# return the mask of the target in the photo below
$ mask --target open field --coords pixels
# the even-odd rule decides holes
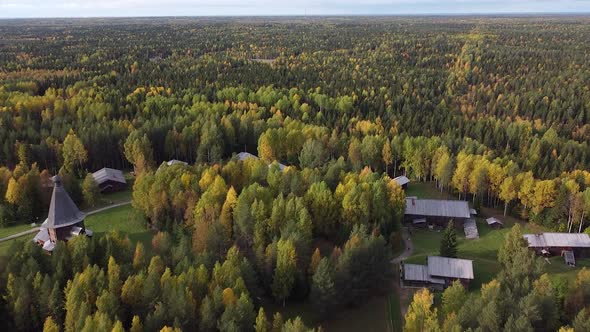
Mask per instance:
[[[95,236],[100,236],[111,231],[116,230],[128,235],[132,242],[141,241],[149,249],[151,245],[152,233],[134,216],[134,212],[131,205],[125,205],[101,212],[87,217],[85,221],[85,226],[93,231]],[[29,241],[34,237],[34,233],[20,238],[0,243],[0,256],[4,255],[10,246],[15,241]]]
[[[111,205],[124,202],[130,201],[132,197],[132,183],[130,183],[128,188],[122,191],[103,195],[101,200],[99,204],[94,207],[83,210],[86,212],[102,208]],[[0,238],[8,237],[8,236],[29,230],[34,227],[38,227],[38,225],[32,227],[29,223],[20,223],[15,225],[7,227],[0,228]],[[38,224],[40,224],[41,220]],[[0,252],[2,252],[1,248]]]
[[[20,224],[16,225],[2,228],[0,228],[0,238],[2,238],[15,234],[29,230],[32,228],[30,224]]]
[[[134,242],[140,241],[149,249],[151,245],[152,233],[135,217],[134,213],[135,213],[131,205],[125,205],[86,217],[85,225],[94,232],[95,236],[100,236],[111,231],[116,230],[128,235],[131,241]]]

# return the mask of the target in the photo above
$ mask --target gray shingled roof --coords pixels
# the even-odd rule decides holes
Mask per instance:
[[[468,203],[464,201],[446,200],[425,199],[407,198],[406,201],[406,207],[405,214],[408,215],[441,217],[456,218],[470,218],[470,213]]]
[[[486,221],[488,225],[498,224],[503,225],[503,223],[501,221],[494,217],[489,217],[491,218],[487,218]]]
[[[403,176],[399,176],[393,179],[395,181],[401,186],[402,186],[409,183],[410,181],[406,176],[402,175]]]
[[[108,168],[104,168],[100,170],[93,173],[92,175],[95,181],[98,185],[100,185],[108,181],[120,182],[121,183],[126,184],[126,180],[122,171],[116,169]]]
[[[472,260],[450,258],[446,257],[434,256],[428,256],[428,272],[430,276],[435,277],[453,278],[462,279],[474,279]]]
[[[188,165],[188,163],[186,162],[174,159],[171,160],[166,162],[167,165],[170,166],[177,164]]]
[[[529,247],[547,248],[554,247],[575,247],[590,248],[590,235],[583,233],[542,233],[540,234],[524,234],[523,236],[529,243]]]
[[[47,219],[47,228],[59,228],[69,226],[80,222],[84,220],[85,214],[80,211],[62,185],[61,178],[58,176],[54,176],[52,180],[54,184],[52,196]]]
[[[237,154],[237,158],[241,161],[242,161],[253,158],[254,159],[260,159],[257,156],[247,152],[241,152]]]
[[[403,264],[404,276],[404,280],[409,281],[415,281],[435,283],[440,284],[444,284],[445,282],[443,279],[431,277],[428,273],[428,268],[426,265],[410,264]]]
[[[259,157],[253,154],[246,152],[241,152],[236,155],[239,161],[244,161],[250,159],[254,159],[258,160],[260,158]],[[283,172],[287,166],[278,162],[276,162],[281,172]],[[274,162],[270,164],[268,166],[270,169],[274,163]]]

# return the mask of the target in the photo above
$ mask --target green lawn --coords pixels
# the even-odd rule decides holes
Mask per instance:
[[[545,264],[545,272],[549,274],[550,278],[554,280],[559,279],[564,279],[571,283],[575,281],[578,272],[583,268],[590,268],[590,258],[576,259],[576,267],[570,267],[564,264],[564,258],[560,257],[553,257],[549,259],[551,264]]]
[[[461,230],[457,230],[458,246],[458,258],[473,259],[475,280],[471,283],[470,289],[475,291],[479,290],[482,284],[491,281],[500,270],[500,266],[497,260],[497,251],[502,245],[506,235],[510,230],[512,225],[509,221],[504,229],[497,230],[493,229],[488,226],[482,218],[476,218],[479,232],[480,238],[475,240],[466,240]],[[440,242],[442,235],[442,231],[423,229],[414,229],[412,232],[412,239],[415,249],[413,255],[406,260],[407,263],[422,264],[426,263],[427,256],[432,255],[438,255]],[[524,233],[540,231],[538,226],[525,224],[523,230]],[[558,263],[554,264],[563,267],[563,263]]]
[[[149,248],[153,234],[145,228],[147,227],[135,217],[133,209],[131,205],[126,205],[107,210],[103,212],[88,216],[85,221],[85,226],[93,231],[96,237],[106,233],[116,230],[128,235],[132,242],[140,241]]]
[[[103,212],[88,216],[85,221],[85,226],[93,231],[95,236],[101,236],[106,233],[117,230],[128,235],[132,242],[141,241],[147,248],[151,248],[151,241],[153,234],[146,229],[145,225],[135,218],[133,209],[131,205],[120,206]],[[0,256],[3,256],[14,241],[29,241],[35,236],[33,234],[0,243]]]
[[[473,260],[475,278],[469,289],[473,291],[478,291],[483,283],[491,281],[500,270],[500,265],[497,261],[497,252],[504,242],[505,237],[516,221],[522,224],[524,233],[536,233],[544,231],[541,226],[525,223],[514,217],[504,217],[502,210],[489,208],[481,208],[476,219],[480,238],[475,240],[466,240],[462,229],[457,229],[458,241],[458,257]],[[412,234],[412,240],[414,244],[414,253],[405,262],[425,265],[427,256],[439,254],[439,248],[442,231],[423,229],[413,229]],[[449,199],[457,199],[459,198],[437,190],[433,182],[421,183],[411,182],[407,190],[407,196],[416,196],[420,198]],[[496,217],[504,222],[505,228],[496,230],[488,226],[484,219],[490,216]],[[556,271],[565,271],[572,272],[572,268],[566,268],[562,261],[557,261],[549,266]]]
[[[130,201],[132,196],[132,190],[131,188],[132,184],[129,184],[130,187],[123,191],[103,195],[101,201],[97,206],[86,210],[91,210],[96,209],[110,205],[123,202]],[[2,228],[0,228],[0,238],[2,238],[31,229],[30,224],[21,224],[16,225]],[[41,223],[43,220],[40,220]]]
[[[0,228],[0,238],[2,238],[18,233],[29,230],[32,228],[29,224],[20,224],[16,225],[2,228]]]

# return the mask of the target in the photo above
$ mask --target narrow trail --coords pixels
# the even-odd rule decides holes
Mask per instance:
[[[131,204],[131,200],[123,202],[113,204],[97,209],[90,211],[85,212],[87,216],[102,212],[110,209]],[[32,228],[32,229],[14,234],[3,238],[0,238],[0,243],[6,241],[21,237],[30,234],[37,232],[41,228],[37,227]]]
[[[414,246],[409,235],[409,230],[407,227],[403,227],[402,230],[402,239],[404,243],[405,247],[404,251],[398,256],[390,261],[392,262],[390,263],[396,264],[400,263],[402,261],[412,255],[412,254],[414,250]]]
[[[393,284],[394,292],[399,296],[401,321],[403,327],[404,317],[407,310],[407,306],[403,305],[408,302],[407,297],[411,295],[407,290],[401,287],[401,277],[400,273],[396,273],[397,278],[393,280]],[[389,262],[396,265],[401,263],[404,260],[413,254],[414,250],[414,246],[409,233],[409,228],[405,227],[402,230],[402,238],[405,247],[403,252]],[[396,327],[391,326],[391,328],[394,332],[397,331],[401,331],[402,327]]]

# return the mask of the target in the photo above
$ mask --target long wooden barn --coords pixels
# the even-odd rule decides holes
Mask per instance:
[[[579,257],[590,257],[590,235],[583,233],[542,233],[538,234],[523,234],[528,243],[528,247],[539,254],[550,255],[562,255],[564,251],[572,251],[575,256]]]
[[[406,198],[405,221],[416,224],[418,223],[423,224],[428,223],[443,227],[447,225],[450,220],[454,221],[456,227],[462,227],[465,220],[471,217],[469,206],[466,201],[426,199],[420,199],[413,197]]]

